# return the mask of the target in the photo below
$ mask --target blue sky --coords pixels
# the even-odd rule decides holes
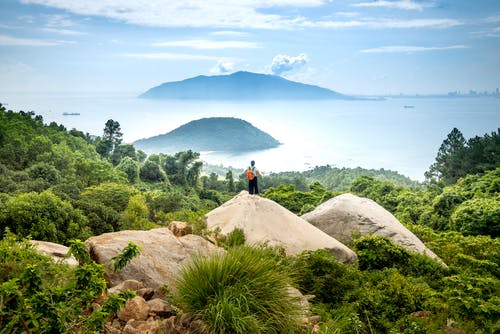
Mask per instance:
[[[1,0],[0,8],[0,91],[37,93],[52,92],[129,92],[140,93],[163,82],[180,80],[197,75],[225,74],[240,70],[281,75],[292,80],[323,86],[346,94],[407,94],[446,93],[450,91],[493,90],[500,86],[500,0],[354,0],[350,1],[340,0],[162,0]]]

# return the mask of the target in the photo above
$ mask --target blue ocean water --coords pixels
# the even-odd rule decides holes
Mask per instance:
[[[424,173],[433,162],[440,145],[450,131],[456,126],[468,138],[496,131],[500,126],[500,98],[389,98],[381,101],[369,100],[346,101],[336,100],[323,101],[263,102],[175,101],[162,101],[138,99],[135,94],[38,94],[0,94],[0,103],[7,104],[7,109],[30,111],[42,115],[46,123],[55,122],[95,135],[102,135],[105,121],[112,119],[119,122],[126,142],[166,133],[192,120],[207,117],[236,117],[246,120],[283,143],[280,147],[268,150],[249,152],[202,152],[202,159],[210,163],[236,167],[245,167],[252,159],[263,172],[300,171],[326,164],[338,167],[382,168],[397,171],[415,180],[424,180]],[[62,113],[80,113],[73,116]]]

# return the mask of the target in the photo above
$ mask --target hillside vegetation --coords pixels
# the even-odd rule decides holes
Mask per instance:
[[[216,100],[297,100],[330,99],[353,99],[353,98],[322,87],[291,81],[279,76],[241,71],[240,71],[229,75],[199,76],[175,82],[167,82],[152,88],[140,95],[141,98],[160,99],[193,99]]]
[[[440,172],[430,172],[425,183],[416,185],[392,172],[384,173],[397,178],[397,182],[357,169],[339,169],[326,166],[308,172],[270,175],[261,181],[268,186],[262,195],[297,213],[308,212],[324,201],[346,190],[372,199],[390,211],[446,263],[446,267],[424,256],[409,252],[381,237],[358,237],[349,247],[357,252],[358,263],[342,264],[326,251],[310,251],[291,258],[278,249],[254,250],[237,246],[246,238],[236,233],[226,238],[227,258],[211,259],[208,267],[201,258],[196,265],[216,278],[235,269],[250,283],[236,285],[230,274],[219,287],[224,293],[213,299],[210,291],[191,296],[181,295],[174,301],[181,310],[196,315],[208,323],[212,333],[237,333],[249,328],[256,333],[495,333],[500,332],[500,242],[498,237],[500,218],[500,167],[497,162],[499,145],[489,139],[497,134],[477,138],[475,142],[488,142],[489,162],[463,171],[463,166],[473,166],[478,154],[462,155],[458,166],[450,163],[456,151],[442,150],[435,160]],[[235,170],[228,170],[222,178],[215,171],[203,176],[199,153],[187,150],[171,154],[146,154],[132,145],[122,144],[120,125],[111,119],[103,125],[103,136],[94,138],[76,129],[69,130],[55,123],[44,124],[42,117],[32,112],[13,112],[0,105],[0,228],[3,238],[0,243],[0,333],[82,333],[103,332],[103,324],[131,295],[123,294],[109,299],[101,309],[92,309],[92,303],[100,298],[106,288],[106,276],[103,266],[91,262],[82,249],[82,241],[90,236],[125,229],[148,229],[167,225],[172,219],[191,223],[195,233],[201,234],[204,229],[203,214],[225,202],[246,186],[245,177]],[[264,268],[263,275],[279,285],[286,279],[304,294],[312,295],[312,313],[320,316],[319,323],[300,326],[293,321],[279,322],[290,318],[297,310],[273,306],[276,291],[262,290],[253,279],[248,268]],[[25,240],[29,238],[56,242],[70,246],[81,265],[74,269],[55,264],[35,252]],[[207,283],[193,267],[185,270],[183,291],[193,291]],[[233,265],[246,263],[240,271]],[[258,305],[271,305],[264,312]]]
[[[189,149],[197,151],[247,151],[267,149],[279,146],[280,142],[268,134],[255,127],[248,122],[240,119],[227,117],[213,117],[192,121],[177,128],[168,133],[140,140],[134,142],[134,146],[140,149],[150,152],[161,153],[175,152]]]

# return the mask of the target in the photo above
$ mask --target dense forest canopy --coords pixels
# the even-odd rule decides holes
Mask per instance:
[[[446,267],[426,257],[411,253],[383,238],[367,237],[356,239],[349,245],[358,255],[358,263],[350,265],[340,263],[326,251],[307,252],[292,258],[276,251],[273,256],[281,272],[293,272],[296,287],[303,293],[317,296],[311,300],[313,311],[321,317],[320,333],[494,333],[500,331],[500,238],[500,132],[495,132],[466,140],[458,129],[454,129],[444,140],[424,183],[419,184],[393,171],[339,168],[324,165],[305,172],[278,173],[264,176],[261,182],[264,196],[300,215],[333,197],[347,191],[374,200],[393,214],[446,263]],[[91,302],[100,296],[106,286],[104,268],[84,262],[75,272],[50,263],[19,239],[30,238],[71,245],[78,255],[78,241],[93,235],[126,229],[148,229],[165,226],[172,220],[181,220],[192,224],[194,232],[201,234],[204,229],[203,215],[247,187],[247,182],[241,170],[203,165],[197,152],[183,151],[172,154],[146,154],[129,144],[123,144],[119,122],[108,120],[103,126],[103,135],[95,138],[76,129],[69,130],[56,123],[44,124],[42,117],[32,112],[14,112],[0,105],[0,228],[3,238],[0,242],[0,326],[8,332],[20,332],[19,323],[23,323],[24,332],[101,332],[105,314],[91,310]],[[107,312],[112,312],[129,297],[124,295],[112,300]]]
[[[267,149],[279,146],[279,141],[246,121],[231,117],[212,117],[191,121],[165,134],[139,140],[134,142],[134,146],[149,152],[165,152],[165,153],[191,149],[197,151],[233,151],[237,152]]]

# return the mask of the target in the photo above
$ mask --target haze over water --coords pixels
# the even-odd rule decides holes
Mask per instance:
[[[206,117],[235,117],[244,119],[283,143],[280,147],[268,150],[249,152],[202,152],[202,159],[208,163],[243,168],[253,159],[263,172],[300,171],[327,164],[338,167],[384,168],[397,171],[415,180],[424,180],[424,173],[433,162],[439,147],[453,127],[457,127],[464,135],[466,139],[495,131],[500,125],[500,98],[398,98],[381,101],[349,101],[335,100],[323,101],[263,102],[247,103],[200,101],[165,101],[138,99],[135,94],[88,94],[76,95],[34,94],[30,95],[0,94],[0,102],[8,104],[7,109],[33,111],[43,116],[45,123],[57,122],[69,129],[74,128],[93,135],[101,135],[106,121],[112,119],[119,122],[123,133],[124,142],[129,143],[139,139],[166,133],[190,121]],[[64,116],[63,112],[81,114],[77,116]]]

